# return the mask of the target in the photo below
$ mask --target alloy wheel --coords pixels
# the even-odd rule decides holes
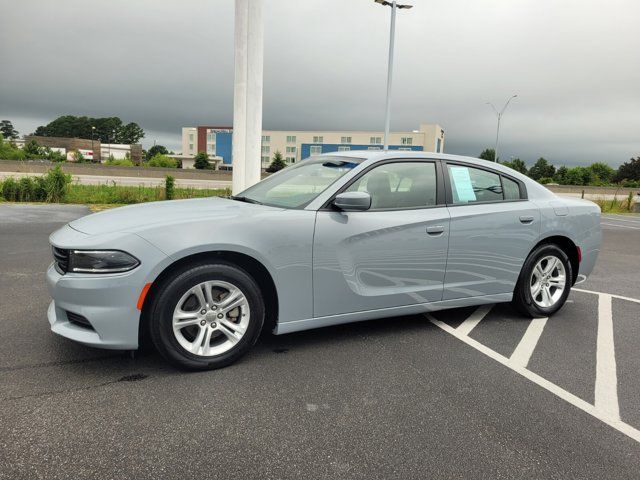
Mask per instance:
[[[556,304],[561,298],[566,287],[566,272],[563,262],[557,257],[553,255],[548,255],[538,261],[532,271],[530,282],[530,286],[531,296],[536,305],[543,308],[549,308]]]

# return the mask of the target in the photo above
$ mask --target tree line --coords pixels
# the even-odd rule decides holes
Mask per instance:
[[[38,126],[32,135],[48,137],[54,137],[94,139],[103,143],[136,144],[145,136],[144,130],[135,122],[125,123],[118,117],[112,117],[96,118],[84,116],[65,115],[59,117],[46,125]],[[17,139],[19,133],[13,126],[11,120],[1,120],[0,125],[0,132],[5,139],[10,141]]]
[[[587,166],[580,166],[570,167],[562,166],[557,168],[541,156],[531,167],[527,167],[526,163],[519,158],[515,158],[508,161],[501,161],[498,157],[498,162],[528,176],[542,184],[556,183],[562,185],[597,186],[615,185],[633,187],[640,187],[640,156],[629,160],[616,169],[603,162],[597,162]],[[494,161],[495,155],[494,149],[486,149],[479,155],[480,159]]]

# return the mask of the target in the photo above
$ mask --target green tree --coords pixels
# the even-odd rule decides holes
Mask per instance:
[[[594,180],[599,180],[599,183],[606,184],[611,183],[616,173],[615,170],[605,163],[600,162],[596,162],[588,167],[591,171],[594,176]]]
[[[489,161],[494,161],[495,159],[495,150],[493,149],[489,149],[489,148],[482,151],[478,158]]]
[[[2,120],[0,123],[0,132],[5,139],[10,141],[18,138],[19,132],[15,130],[10,120]]]
[[[211,169],[211,165],[209,161],[208,156],[205,152],[199,152],[194,158],[194,168],[199,169]]]
[[[592,171],[587,167],[578,166],[567,169],[566,178],[565,184],[570,185],[584,186],[588,185],[593,182],[594,177]]]
[[[636,158],[631,158],[628,163],[627,161],[619,167],[615,176],[614,179],[617,182],[621,182],[625,180],[630,181],[640,181],[640,155]]]
[[[25,157],[29,159],[37,158],[41,158],[44,154],[44,150],[35,140],[31,140],[25,144],[23,148],[23,152],[25,153]]]
[[[526,175],[527,173],[527,168],[525,162],[518,158],[512,159],[514,160],[503,162],[502,164],[519,172]]]
[[[553,165],[549,164],[547,160],[542,157],[540,157],[533,166],[529,169],[528,173],[529,177],[537,181],[538,180],[544,178],[553,178],[555,174],[555,168]]]
[[[137,143],[140,139],[144,137],[144,131],[139,125],[133,122],[125,125],[119,117],[92,118],[84,116],[64,115],[43,126],[39,126],[33,134],[40,136],[59,137],[82,138],[87,139],[94,138],[106,143],[123,143],[128,144]],[[95,130],[91,129],[95,126]]]
[[[554,181],[559,184],[562,185],[567,185],[567,176],[568,170],[566,166],[562,166],[557,169],[555,176],[554,174]]]
[[[152,145],[146,153],[146,157],[147,159],[151,159],[153,157],[158,154],[165,155],[169,154],[168,150],[164,146],[160,145]]]
[[[285,161],[282,155],[279,151],[276,151],[273,158],[271,163],[266,170],[268,172],[273,173],[278,171],[286,167],[287,166]]]

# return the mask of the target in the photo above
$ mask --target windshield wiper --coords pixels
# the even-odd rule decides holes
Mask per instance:
[[[243,202],[262,205],[262,202],[256,200],[245,196],[229,196],[230,199]]]

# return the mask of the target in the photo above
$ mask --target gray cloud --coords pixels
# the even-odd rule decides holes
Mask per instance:
[[[616,165],[640,153],[640,67],[636,22],[640,15],[640,3],[633,0],[615,0],[607,2],[564,0],[450,0],[446,2],[414,0],[414,9],[398,12],[392,129],[414,129],[422,122],[438,122],[447,130],[447,152],[476,155],[494,142],[495,118],[485,102],[501,103],[514,92],[519,95],[504,116],[501,146],[502,157],[519,156],[530,163],[541,154],[557,165],[605,161]],[[53,2],[0,0],[0,117],[12,119],[16,127],[24,134],[62,114],[101,116],[119,115],[125,121],[137,121],[147,132],[144,144],[158,142],[179,149],[180,126],[203,124],[231,124],[233,107],[233,1],[106,0]],[[370,0],[264,0],[265,28],[264,128],[274,129],[383,129],[389,11]]]

